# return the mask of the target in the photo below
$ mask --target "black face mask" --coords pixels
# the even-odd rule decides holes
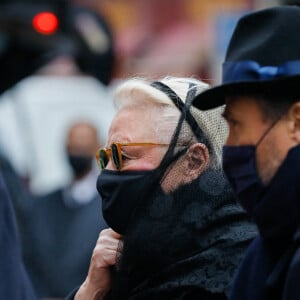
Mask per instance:
[[[81,176],[88,172],[91,168],[92,167],[92,163],[93,157],[89,156],[80,155],[76,155],[68,154],[68,159],[71,167],[76,177],[77,176]]]
[[[170,158],[164,158],[158,168],[152,170],[128,171],[114,171],[105,169],[101,171],[97,181],[97,189],[102,199],[102,210],[103,216],[107,224],[114,230],[120,234],[124,235],[128,228],[131,219],[135,213],[139,211],[139,207],[144,207],[146,199],[149,199],[155,191],[155,187],[160,184],[161,177],[166,171],[167,166],[169,166],[186,152],[187,146]],[[139,201],[143,201],[140,204]]]
[[[129,222],[139,206],[139,201],[145,201],[144,197],[150,195],[149,187],[153,187],[153,181],[156,177],[157,169],[153,170],[147,171],[121,171],[102,170],[97,181],[97,189],[102,198],[102,206],[103,216],[108,225],[114,230],[120,234],[124,234],[128,228]]]

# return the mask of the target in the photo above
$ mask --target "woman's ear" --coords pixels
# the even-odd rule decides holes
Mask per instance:
[[[186,182],[189,182],[195,179],[202,173],[206,170],[209,164],[209,154],[208,149],[205,144],[199,143],[198,143],[191,145],[187,152],[186,157],[187,162],[186,164],[187,166],[185,174],[187,176],[186,178]]]
[[[289,110],[289,115],[292,125],[290,128],[290,131],[292,135],[292,137],[298,145],[299,143],[300,145],[300,102],[297,102],[293,104]]]
[[[175,190],[182,185],[188,184],[197,178],[202,173],[208,168],[210,156],[209,158],[209,154],[208,149],[204,144],[200,143],[196,143],[189,147],[185,154],[181,156],[175,164],[171,165],[167,175],[164,179],[161,185],[165,193],[169,193]]]

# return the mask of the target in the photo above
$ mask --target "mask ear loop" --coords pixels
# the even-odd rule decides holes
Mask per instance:
[[[256,150],[258,147],[267,135],[274,127],[279,121],[282,118],[280,117],[274,121],[271,125],[263,134],[255,145]]]

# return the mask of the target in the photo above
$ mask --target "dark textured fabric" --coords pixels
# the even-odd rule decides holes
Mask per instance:
[[[300,189],[299,185],[300,171],[300,145],[289,151],[288,155],[269,185],[265,190],[263,198],[257,200],[252,213],[254,219],[258,226],[260,235],[251,245],[239,270],[232,293],[231,300],[278,300],[296,300],[300,299],[300,290],[299,286],[300,278],[300,232],[299,228],[300,216]]]
[[[189,185],[181,187],[175,192],[166,196],[162,191],[158,191],[149,199],[143,198],[137,213],[125,237],[122,255],[115,271],[111,298],[136,300],[149,299],[190,299],[187,295],[196,291],[200,294],[207,295],[215,294],[216,299],[223,299],[230,289],[232,279],[248,244],[256,234],[256,228],[249,222],[243,210],[236,204],[236,200],[223,177],[211,171],[206,173]]]
[[[227,300],[226,294],[222,293],[211,293],[207,291],[203,290],[205,289],[194,288],[186,291],[181,289],[175,290],[168,292],[163,292],[158,295],[157,296],[156,294],[154,299],[153,296],[149,296],[146,298],[142,298],[145,300],[170,300],[174,299],[187,300],[194,300],[198,299],[205,300]],[[74,300],[74,298],[78,290],[79,289],[75,289],[64,299],[67,300]],[[111,300],[111,294],[107,294],[109,295],[106,295],[105,300]],[[124,298],[119,298],[119,300],[121,300]]]
[[[101,200],[99,196],[95,197],[92,201],[87,204],[69,206],[65,205],[62,189],[48,195],[36,198],[34,208],[31,213],[31,221],[27,229],[30,233],[30,243],[27,242],[24,249],[25,261],[27,268],[37,292],[40,297],[65,297],[70,291],[83,282],[87,274],[91,255],[101,230],[107,227],[101,216]]]
[[[0,299],[7,300],[32,300],[36,299],[33,289],[23,265],[20,248],[19,239],[17,232],[14,212],[12,206],[10,196],[7,190],[6,184],[2,174],[0,171],[0,250]]]
[[[197,300],[226,300],[228,299],[225,293],[212,293],[204,289],[193,287],[185,288],[187,287],[179,287],[177,288],[171,287],[167,290],[158,292],[153,291],[153,293],[143,294],[141,298],[137,298],[133,297],[132,299],[155,300]],[[110,300],[115,299],[112,294],[108,294],[103,300]],[[127,299],[124,297],[120,296],[116,299],[120,300]],[[73,298],[67,298],[67,300],[75,299]]]

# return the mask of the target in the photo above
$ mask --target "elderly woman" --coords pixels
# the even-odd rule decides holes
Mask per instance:
[[[249,242],[256,234],[256,228],[248,221],[244,212],[238,205],[223,175],[220,164],[221,148],[226,137],[227,129],[221,117],[221,108],[202,113],[189,105],[196,94],[206,89],[208,85],[194,79],[168,77],[160,81],[150,82],[140,79],[132,79],[125,82],[118,88],[115,94],[117,113],[111,124],[106,148],[100,149],[97,154],[98,163],[102,170],[98,178],[97,187],[103,199],[103,215],[111,229],[102,231],[95,247],[87,277],[75,295],[75,299],[127,299],[134,300],[157,299],[226,299],[234,273]]]

